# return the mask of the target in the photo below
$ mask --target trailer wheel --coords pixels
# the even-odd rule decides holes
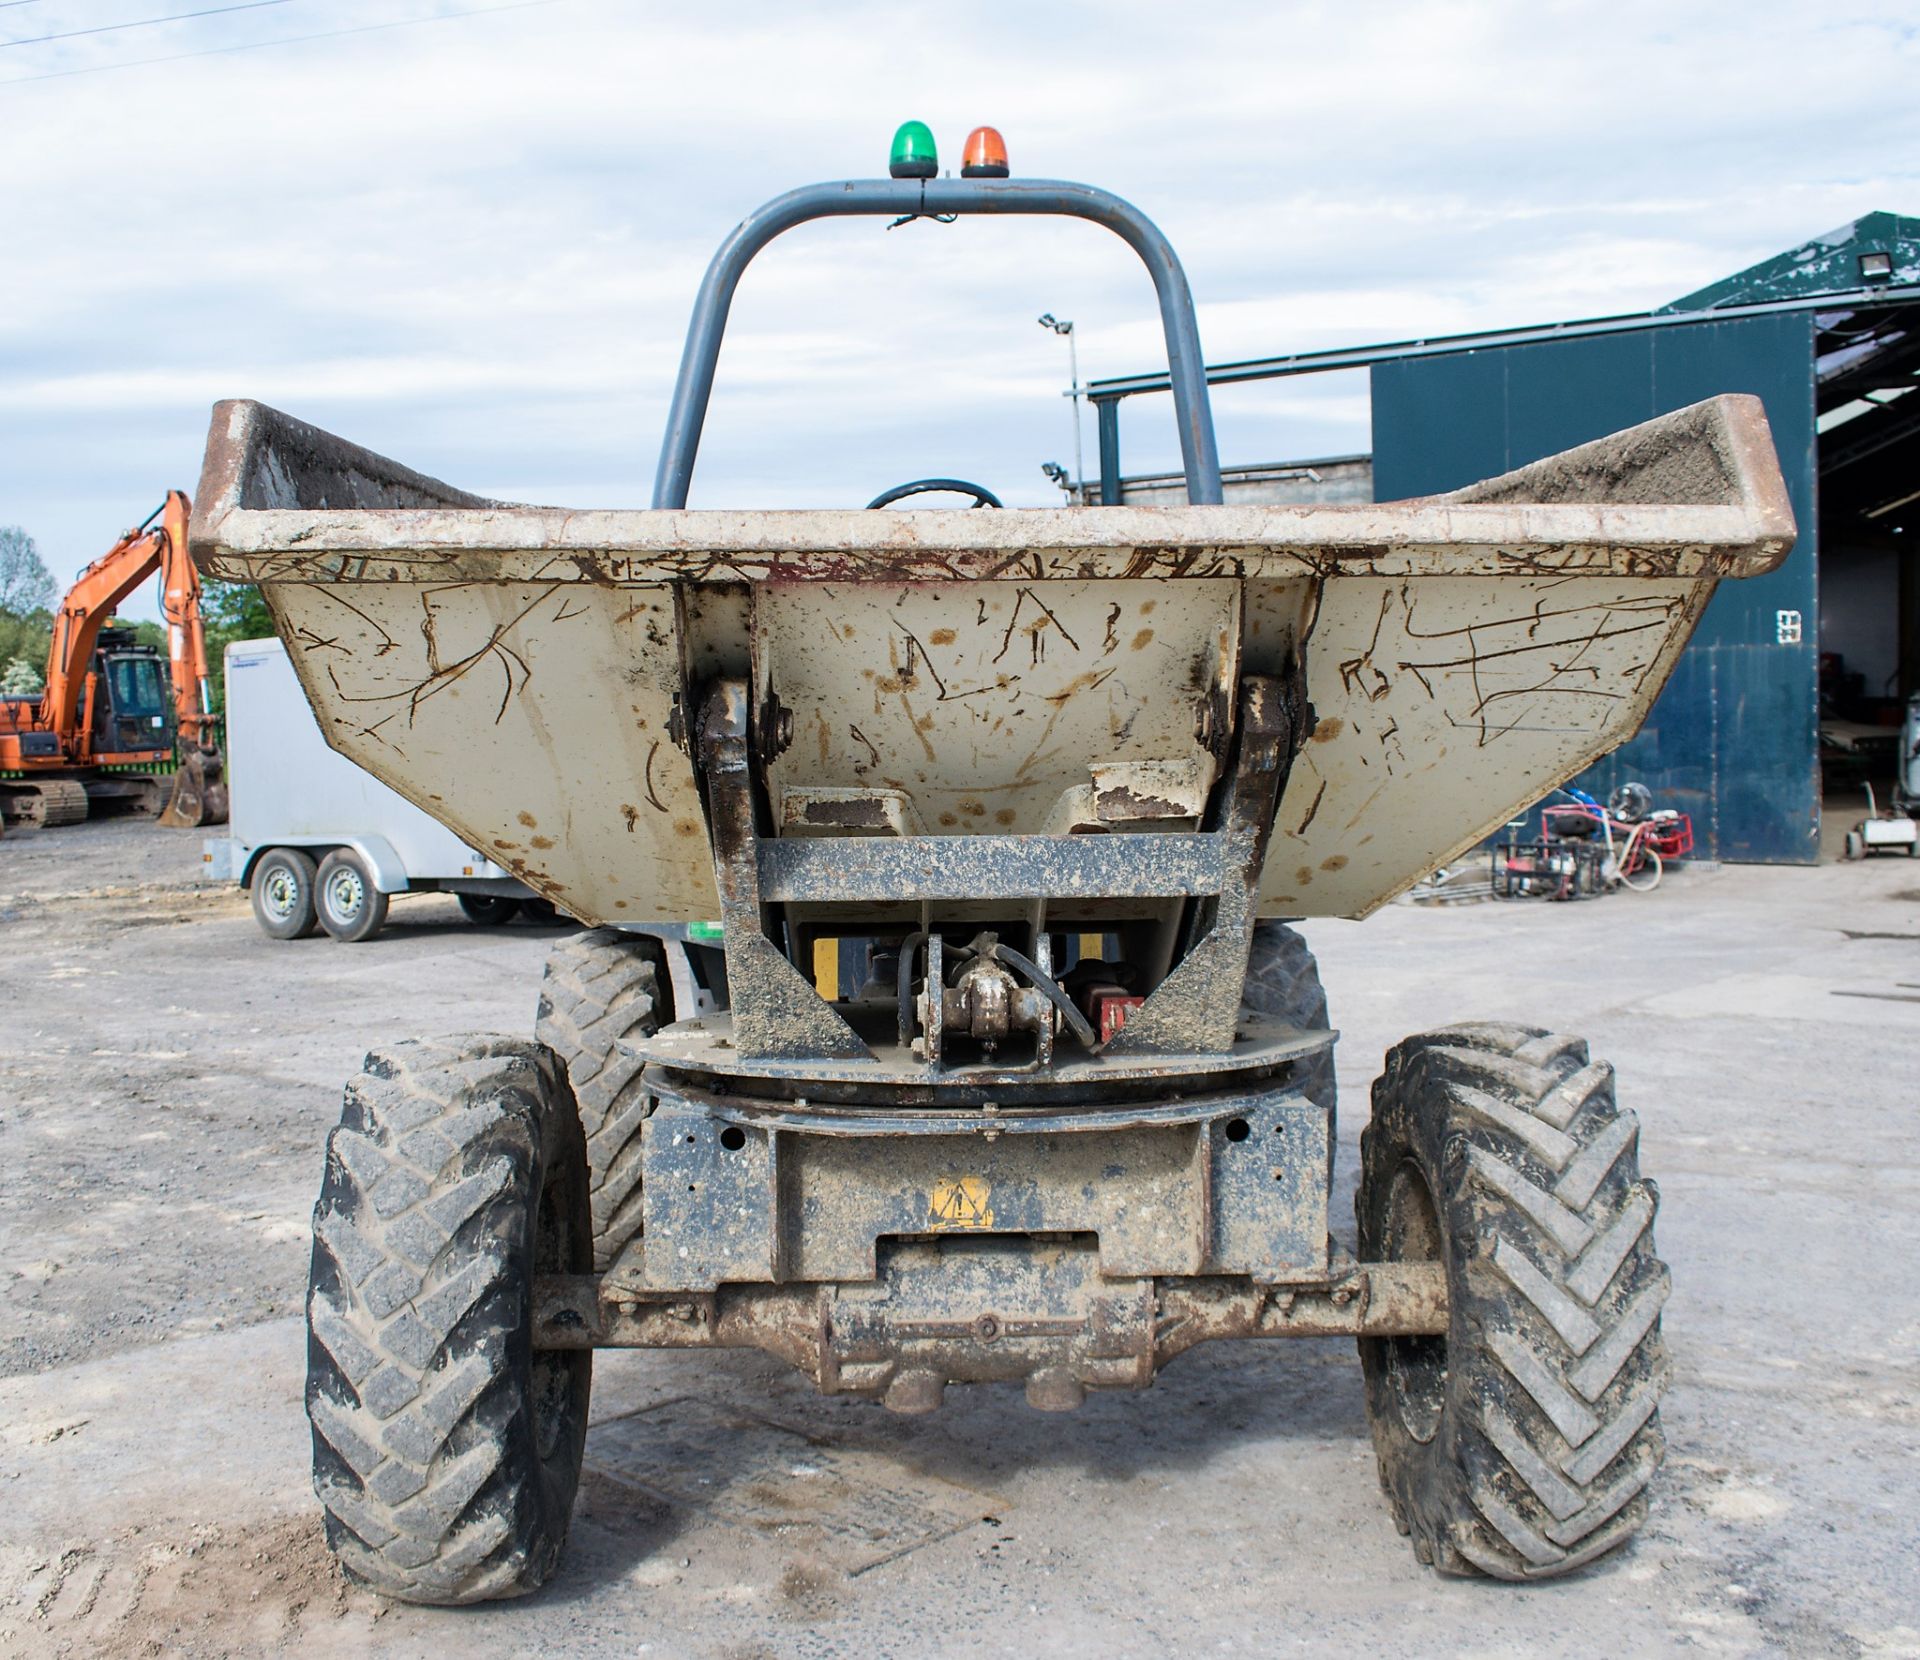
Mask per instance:
[[[383,926],[388,913],[389,897],[375,886],[373,876],[359,855],[349,848],[335,848],[321,861],[315,881],[315,900],[319,921],[333,939],[343,943],[359,943],[372,937]]]
[[[1445,1572],[1524,1580],[1563,1574],[1613,1549],[1645,1520],[1647,1484],[1665,1452],[1656,1409],[1669,1375],[1658,1319],[1671,1283],[1652,1241],[1658,1190],[1637,1174],[1637,1118],[1616,1108],[1612,1068],[1589,1060],[1585,1042],[1512,1025],[1463,1025],[1413,1037],[1393,1048],[1375,1088],[1356,1204],[1362,1260],[1444,1260],[1451,1316],[1446,1336],[1361,1340],[1368,1409],[1382,1480],[1401,1531],[1411,1535],[1417,1556]]]
[[[1280,922],[1260,922],[1254,928],[1243,1000],[1248,1009],[1307,1030],[1327,1030],[1330,1026],[1327,1000],[1313,953],[1300,933]],[[1304,1092],[1311,1101],[1332,1111],[1337,1103],[1333,1054],[1329,1047],[1314,1059],[1303,1082]]]
[[[311,935],[319,928],[315,902],[316,867],[311,857],[298,848],[274,848],[261,855],[254,865],[250,883],[250,898],[256,921],[270,939],[290,940]]]
[[[585,1132],[595,1270],[607,1270],[642,1225],[640,1130],[647,1106],[639,1079],[642,1063],[619,1047],[621,1038],[647,1036],[674,1019],[663,949],[657,939],[598,928],[580,933],[559,944],[547,958],[537,1009],[536,1036],[559,1056],[566,1068]]]
[[[581,1471],[591,1377],[591,1350],[535,1351],[532,1342],[534,1276],[585,1272],[590,1255],[583,1150],[565,1075],[550,1053],[526,1041],[471,1036],[434,1042],[406,1041],[367,1056],[363,1074],[347,1085],[342,1120],[329,1139],[325,1180],[314,1215],[306,1402],[312,1429],[315,1489],[324,1507],[328,1542],[351,1577],[402,1601],[454,1605],[522,1594],[543,1584],[559,1560]]]
[[[512,920],[520,911],[520,902],[509,897],[487,894],[471,894],[463,893],[457,896],[460,907],[469,920],[478,926],[495,927],[504,925]]]

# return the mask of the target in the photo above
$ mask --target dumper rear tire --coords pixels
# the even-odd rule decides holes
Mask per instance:
[[[1324,1031],[1330,1028],[1328,1003],[1313,952],[1299,932],[1281,922],[1259,922],[1254,929],[1242,1002],[1250,1010],[1308,1030]],[[1303,1081],[1304,1092],[1311,1101],[1332,1111],[1337,1103],[1333,1053],[1330,1047],[1315,1057]]]
[[[1412,1037],[1392,1050],[1374,1092],[1356,1204],[1362,1260],[1443,1260],[1450,1297],[1447,1335],[1363,1340],[1360,1346],[1376,1455],[1396,1521],[1422,1559],[1444,1572],[1527,1580],[1565,1574],[1621,1544],[1646,1518],[1646,1488],[1665,1451],[1656,1409],[1669,1373],[1658,1321],[1671,1281],[1652,1243],[1658,1191],[1637,1173],[1637,1119],[1616,1107],[1612,1068],[1589,1060],[1585,1042],[1517,1026],[1466,1025]]]
[[[564,1062],[580,1114],[586,1142],[595,1269],[605,1272],[639,1231],[642,1219],[640,1133],[647,1106],[639,1060],[621,1048],[622,1039],[648,1036],[673,1020],[671,983],[660,941],[608,928],[579,933],[556,946],[547,959],[537,1008],[535,1036]]]
[[[347,1086],[342,1121],[329,1138],[325,1180],[314,1215],[306,1401],[312,1429],[315,1489],[324,1507],[327,1538],[348,1574],[379,1592],[410,1603],[459,1604],[524,1594],[546,1581],[560,1557],[582,1465],[591,1374],[591,1350],[535,1351],[532,1342],[534,1276],[585,1272],[590,1258],[583,1147],[564,1073],[550,1052],[525,1041],[486,1037],[400,1043],[367,1056],[364,1072]]]

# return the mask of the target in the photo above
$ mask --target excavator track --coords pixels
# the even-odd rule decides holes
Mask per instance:
[[[88,797],[84,786],[77,780],[66,779],[13,780],[0,787],[0,808],[9,824],[25,828],[48,828],[84,821],[88,815]]]

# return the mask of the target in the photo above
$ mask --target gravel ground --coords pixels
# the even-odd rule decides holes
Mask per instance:
[[[403,900],[375,943],[268,942],[237,895],[196,885],[200,834],[110,822],[0,840],[0,1485],[0,1653],[915,1655],[958,1643],[976,1654],[1407,1653],[1920,1656],[1920,1224],[1912,1130],[1920,1061],[1920,864],[1681,871],[1656,893],[1578,906],[1393,907],[1368,923],[1312,926],[1342,1033],[1341,1219],[1349,1215],[1355,1139],[1382,1050],[1404,1032],[1474,1015],[1580,1030],[1621,1067],[1621,1096],[1643,1119],[1643,1165],[1663,1186],[1660,1244],[1676,1280],[1665,1323],[1676,1369],[1652,1522],[1633,1547],[1564,1583],[1519,1589],[1439,1579],[1413,1562],[1378,1495],[1351,1344],[1216,1345],[1180,1361],[1147,1395],[1098,1396],[1069,1418],[1032,1414],[1012,1390],[956,1390],[935,1418],[903,1421],[863,1403],[817,1399],[799,1378],[756,1356],[617,1353],[600,1357],[585,1484],[563,1573],[539,1598],[467,1613],[390,1607],[341,1583],[322,1545],[307,1481],[302,1385],[306,1226],[341,1082],[371,1044],[415,1033],[483,1028],[527,1032],[549,929],[476,930],[448,899]]]

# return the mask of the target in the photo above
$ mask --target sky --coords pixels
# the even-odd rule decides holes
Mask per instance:
[[[1017,176],[1080,179],[1125,195],[1158,222],[1182,253],[1209,361],[1650,308],[1872,210],[1920,211],[1920,15],[1911,0],[1428,4],[1044,3],[1007,7],[646,3],[642,0],[12,0],[0,12],[0,523],[24,526],[62,583],[176,487],[193,489],[214,399],[255,397],[449,482],[497,498],[580,506],[645,506],[687,317],[706,260],[738,218],[796,183],[884,175],[889,135],[908,116],[930,123],[949,169],[974,124],[1000,127]],[[905,226],[858,219],[789,232],[754,263],[736,300],[692,491],[691,506],[845,506],[926,474],[978,479],[1015,505],[1058,502],[1041,463],[1073,463],[1066,344],[1034,321],[1043,311],[1074,320],[1083,378],[1142,372],[1165,361],[1152,287],[1132,253],[1097,226],[1033,220]],[[1364,373],[1217,389],[1219,448],[1229,464],[1365,451],[1370,446]],[[1170,402],[1148,397],[1124,405],[1122,451],[1129,473],[1178,465]]]

